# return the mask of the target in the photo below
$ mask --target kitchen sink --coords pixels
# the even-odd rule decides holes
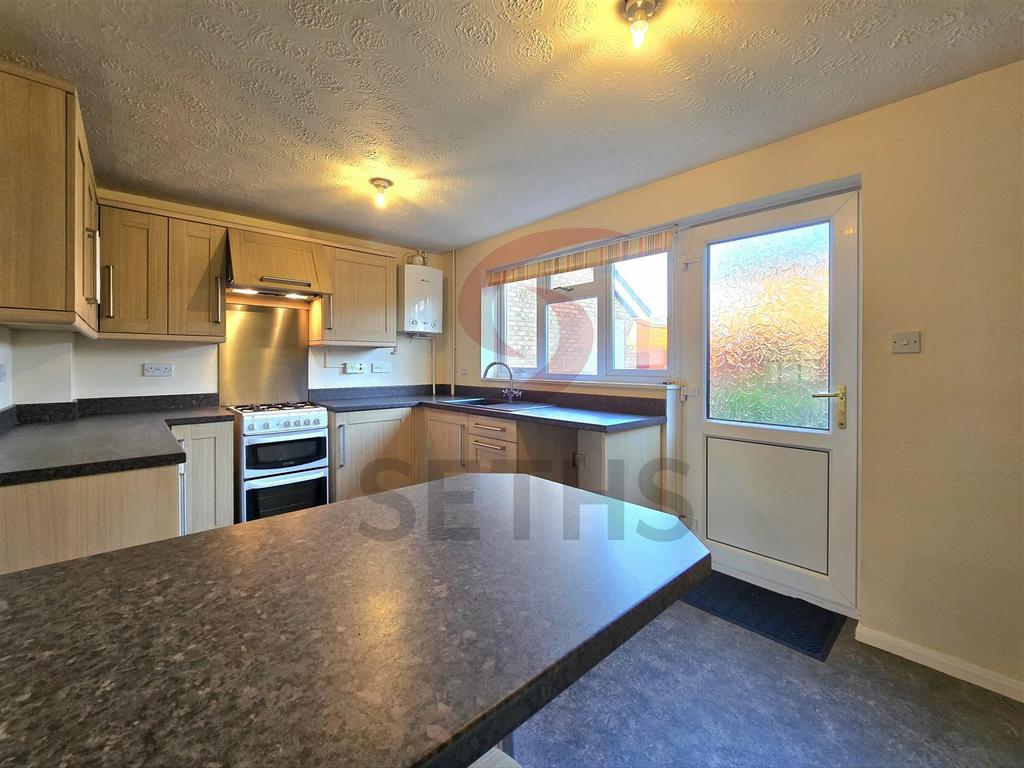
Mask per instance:
[[[518,401],[509,401],[501,399],[494,399],[478,397],[476,398],[458,398],[446,400],[447,403],[477,407],[505,411],[517,411],[551,407],[546,404]]]

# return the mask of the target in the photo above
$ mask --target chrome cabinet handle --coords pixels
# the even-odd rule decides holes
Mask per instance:
[[[465,458],[464,441],[465,425],[459,424],[459,467],[465,467]]]
[[[847,389],[846,385],[838,385],[836,392],[824,392],[812,393],[812,398],[834,398],[838,400],[837,417],[837,428],[842,429],[847,429]]]
[[[284,277],[279,277],[267,275],[262,275],[260,279],[263,282],[275,282],[285,284],[301,286],[307,287],[311,287],[311,281]]]
[[[92,227],[85,227],[85,231],[86,237],[91,238],[93,242],[93,251],[95,280],[94,289],[95,295],[85,297],[86,303],[92,305],[100,305],[100,249],[99,230]]]
[[[476,441],[472,441],[472,444],[476,446],[488,449],[500,451],[505,451],[507,447],[503,446],[490,444]]]
[[[325,330],[333,330],[333,294],[326,294],[325,297],[327,300],[326,321]]]
[[[184,462],[179,465],[179,535],[185,536],[188,532],[187,527],[187,512],[188,508],[187,489],[187,481],[186,466]],[[178,443],[181,450],[185,452],[185,439],[178,439]]]
[[[345,424],[338,424],[339,436],[339,440],[340,452],[338,468],[344,468],[347,462],[347,430]]]
[[[106,267],[108,276],[108,301],[106,305],[106,309],[105,316],[110,319],[115,318],[114,295],[114,265],[109,263]]]
[[[223,323],[223,304],[224,300],[223,279],[220,275],[215,277],[216,295],[216,311],[214,323],[219,324]]]
[[[503,427],[497,427],[479,423],[474,423],[473,427],[491,431],[500,432],[505,432],[507,428]]]

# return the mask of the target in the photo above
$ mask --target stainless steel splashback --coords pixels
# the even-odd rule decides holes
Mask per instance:
[[[308,396],[308,311],[297,309],[257,305],[227,304],[226,342],[219,346],[219,397],[221,405],[235,405],[245,403],[269,403],[289,401],[305,401]]]

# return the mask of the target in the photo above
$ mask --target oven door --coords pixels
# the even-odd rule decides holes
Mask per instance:
[[[239,509],[240,523],[274,516],[326,504],[328,500],[328,468],[292,473],[243,481]]]
[[[325,428],[307,431],[269,435],[245,435],[242,439],[242,453],[243,477],[247,479],[328,466],[328,432]]]

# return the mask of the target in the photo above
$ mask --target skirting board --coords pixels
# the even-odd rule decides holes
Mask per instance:
[[[901,639],[880,631],[867,627],[860,623],[855,630],[855,638],[859,641],[931,668],[953,677],[979,686],[1018,701],[1024,702],[1024,681],[1019,681],[963,660]]]

